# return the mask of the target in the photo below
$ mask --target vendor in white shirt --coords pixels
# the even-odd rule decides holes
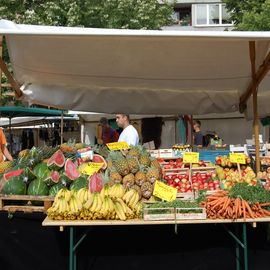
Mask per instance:
[[[135,146],[139,144],[139,136],[137,130],[130,124],[129,119],[129,115],[123,114],[117,114],[116,117],[116,122],[119,127],[123,128],[123,130],[119,137],[118,142],[126,142],[129,144],[127,145],[131,145]]]

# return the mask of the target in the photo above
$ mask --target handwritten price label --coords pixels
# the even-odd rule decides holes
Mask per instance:
[[[103,167],[104,163],[98,163],[91,162],[87,163],[80,171],[82,173],[91,176],[89,175],[94,175],[92,174],[96,173]]]
[[[128,146],[127,142],[113,142],[115,143],[110,143],[106,144],[110,151],[124,150],[129,149],[129,144]]]
[[[233,163],[246,164],[246,156],[244,154],[236,153],[230,153],[230,162]]]
[[[199,163],[199,153],[195,152],[184,152],[183,155],[183,162],[186,163]]]
[[[163,200],[168,201],[172,201],[176,200],[177,190],[177,189],[167,185],[160,181],[156,181],[154,187],[153,195]]]

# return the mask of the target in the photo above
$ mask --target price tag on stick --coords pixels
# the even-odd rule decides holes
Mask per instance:
[[[186,163],[199,163],[199,153],[195,152],[184,152],[183,155],[183,162]]]
[[[233,163],[246,164],[246,156],[244,154],[236,153],[230,153],[230,162]]]
[[[108,143],[106,144],[110,151],[124,150],[129,149],[129,144],[128,146],[127,142],[115,142],[113,143]]]
[[[160,181],[156,181],[154,187],[153,195],[163,200],[168,201],[172,201],[176,200],[177,190],[176,188],[169,186]]]

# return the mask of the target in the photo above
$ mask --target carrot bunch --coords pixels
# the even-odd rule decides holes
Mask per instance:
[[[220,190],[211,195],[206,197],[206,201],[201,204],[206,208],[207,218],[212,219],[233,219],[233,220],[242,218],[245,220],[248,218],[261,218],[270,216],[270,212],[263,208],[270,205],[270,202],[268,203],[261,204],[257,202],[251,205],[245,200],[238,197],[236,198],[230,198],[227,191]]]

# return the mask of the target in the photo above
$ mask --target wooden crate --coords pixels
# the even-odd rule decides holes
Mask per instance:
[[[144,220],[157,220],[155,221],[162,220],[174,220],[176,216],[175,215],[175,209],[173,208],[144,208],[144,210],[143,214]]]
[[[19,195],[5,195],[1,194],[0,197],[0,211],[15,212],[19,211],[22,212],[28,213],[37,212],[41,212],[46,213],[47,209],[50,208],[54,200],[54,196],[39,196]],[[43,204],[39,206],[31,204],[31,201],[39,201]],[[20,203],[24,203],[21,206]],[[15,203],[18,202],[17,204]]]
[[[186,192],[184,193],[178,192],[176,197],[177,197],[178,200],[193,201],[195,199],[195,195],[194,192]]]
[[[176,219],[179,220],[190,220],[205,219],[207,218],[206,211],[206,209],[204,208],[200,208],[201,207],[197,208],[188,208],[190,209],[184,208],[176,208]],[[187,210],[191,212],[184,213],[187,211]]]

